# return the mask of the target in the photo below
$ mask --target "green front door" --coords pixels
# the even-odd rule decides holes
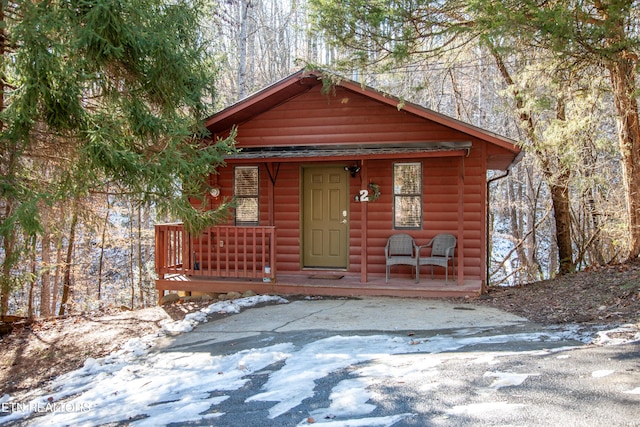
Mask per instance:
[[[348,268],[349,196],[349,173],[342,167],[304,167],[303,171],[302,206],[302,237],[303,267],[310,268],[329,268],[344,269]]]

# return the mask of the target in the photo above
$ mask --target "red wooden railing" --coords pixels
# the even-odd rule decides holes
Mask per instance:
[[[160,224],[155,226],[155,251],[156,271],[160,279],[169,274],[182,274],[194,276],[233,278],[267,278],[274,282],[276,275],[275,227],[271,226],[218,226],[207,228],[201,235],[193,236],[187,233],[182,224]]]
[[[184,263],[188,258],[188,239],[185,243],[186,234],[182,224],[159,224],[155,226],[155,267],[159,278],[163,278],[168,274],[184,274],[188,267]]]

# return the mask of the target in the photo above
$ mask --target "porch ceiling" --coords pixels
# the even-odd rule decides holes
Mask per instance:
[[[410,156],[458,156],[467,155],[472,146],[472,142],[466,141],[456,142],[427,142],[396,144],[398,143],[380,144],[350,144],[326,146],[322,145],[307,146],[267,147],[258,147],[244,148],[239,152],[226,157],[227,160],[253,160],[258,159],[268,161],[274,161],[283,162],[307,159],[355,158],[380,159],[398,158]]]

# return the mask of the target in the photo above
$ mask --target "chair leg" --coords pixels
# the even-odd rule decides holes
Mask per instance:
[[[386,283],[388,283],[389,279],[390,271],[390,267],[388,264],[386,267]]]

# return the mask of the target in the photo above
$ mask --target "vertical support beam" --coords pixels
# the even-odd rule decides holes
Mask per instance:
[[[180,237],[182,248],[182,271],[191,270],[193,269],[191,251],[193,250],[191,242],[191,236],[181,224],[179,231],[176,232]]]
[[[483,202],[481,216],[481,232],[480,236],[481,242],[480,249],[481,247],[480,256],[481,260],[480,265],[481,269],[480,273],[481,277],[481,294],[485,294],[487,292],[489,283],[489,264],[490,260],[489,245],[490,238],[489,233],[490,193],[490,180],[487,180],[487,143],[483,142],[481,145],[482,151],[481,160],[482,158],[482,173],[486,183],[481,189]]]
[[[265,167],[267,170],[269,177],[269,183],[267,187],[268,191],[268,226],[275,226],[275,212],[274,214],[275,204],[274,196],[275,188],[275,178],[274,174],[270,168],[271,168],[273,164],[265,163]]]
[[[361,208],[361,252],[360,256],[361,260],[361,282],[364,283],[368,282],[368,256],[367,258],[368,250],[368,203],[364,202],[360,202]],[[362,186],[368,187],[368,176],[366,160],[362,159],[361,162],[361,167],[360,174]]]
[[[210,227],[206,229],[206,240],[207,244],[204,248],[200,247],[207,253],[207,265],[206,271],[203,267],[201,262],[201,270],[205,275],[205,271],[207,275],[211,275],[212,268],[213,264],[212,257],[213,251],[213,247],[218,244],[215,229],[216,228]],[[205,256],[202,256],[203,261]]]
[[[277,277],[276,270],[277,249],[276,244],[276,229],[273,225],[270,229],[269,238],[269,250],[270,258],[271,278],[271,282],[275,282]]]
[[[164,268],[166,264],[166,247],[165,230],[159,226],[155,224],[155,265],[156,271],[159,279],[163,279],[165,273]]]
[[[458,233],[457,246],[458,253],[457,260],[457,284],[461,286],[464,282],[464,162],[465,158],[464,156],[460,158],[458,165],[458,178],[457,182],[458,198],[458,226],[457,235]]]
[[[265,167],[267,170],[269,176],[268,193],[268,224],[271,228],[268,238],[268,243],[269,265],[271,273],[270,281],[274,282],[276,275],[276,250],[275,227],[275,186],[280,167],[279,162],[277,166],[273,163],[265,163]],[[263,233],[263,248],[267,241]]]

